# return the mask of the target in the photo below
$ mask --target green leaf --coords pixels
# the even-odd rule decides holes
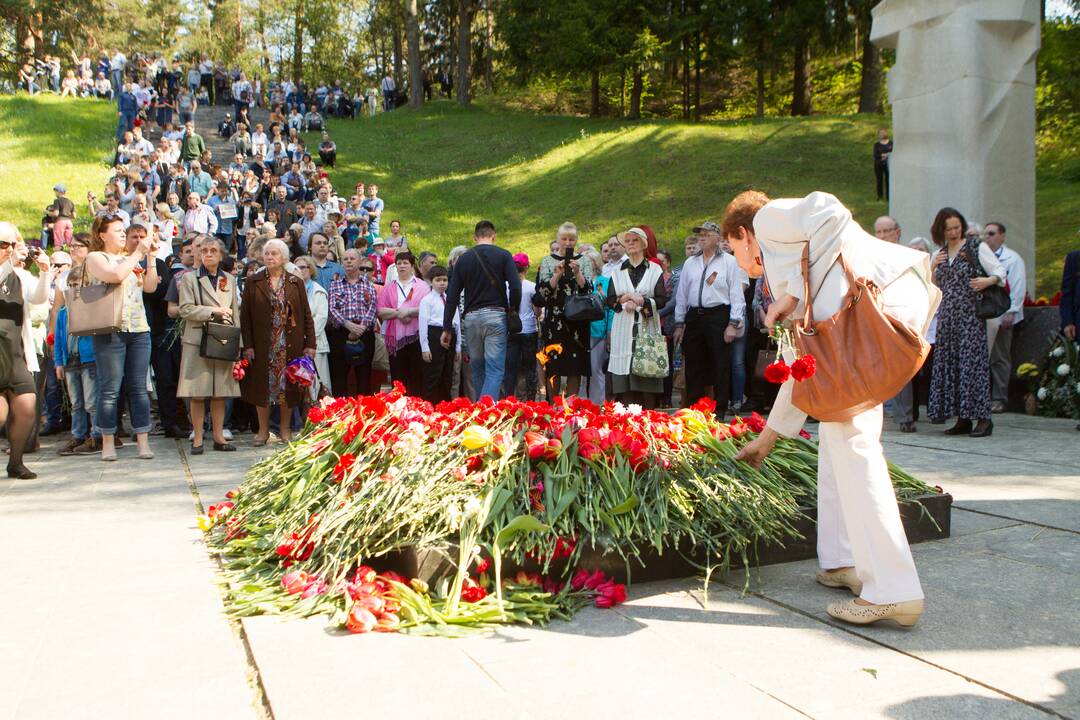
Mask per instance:
[[[628,498],[618,505],[608,511],[612,515],[616,515],[626,513],[637,508],[640,503],[638,496],[635,494],[631,494]]]
[[[541,522],[532,515],[523,514],[516,517],[500,531],[496,537],[495,545],[501,548],[506,546],[517,535],[522,532],[546,532],[550,530],[549,526]]]
[[[873,668],[862,668],[861,670],[872,676],[876,680],[878,671]]]

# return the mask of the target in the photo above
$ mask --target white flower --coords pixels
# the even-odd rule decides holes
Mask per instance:
[[[478,516],[482,510],[482,506],[480,500],[474,496],[469,498],[465,501],[464,508],[464,513],[466,517],[473,516]]]
[[[616,401],[613,406],[613,411],[617,414],[623,414],[626,412],[626,408],[620,401]]]
[[[627,406],[627,411],[631,414],[637,415],[642,413],[643,409],[641,405],[632,403]]]
[[[1057,358],[1062,357],[1065,353],[1065,349],[1060,346],[1055,348],[1051,352],[1051,356]]]
[[[1056,371],[1059,376],[1064,377],[1070,374],[1071,369],[1068,364],[1063,363],[1057,367]]]
[[[1037,391],[1036,395],[1038,400],[1045,400],[1049,395],[1049,391],[1047,387],[1042,387]]]
[[[460,527],[462,516],[462,511],[457,502],[452,500],[447,503],[446,512],[448,523],[451,529],[455,530]]]

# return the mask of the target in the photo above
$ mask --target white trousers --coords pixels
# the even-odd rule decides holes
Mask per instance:
[[[861,598],[876,604],[903,602],[924,597],[901,519],[880,440],[883,410],[879,405],[844,422],[821,423],[819,427],[818,506],[818,551],[820,566],[825,569],[854,566],[863,586]],[[885,289],[879,300],[889,313],[912,327],[922,330],[929,312],[929,297],[921,280],[912,273],[907,273]]]

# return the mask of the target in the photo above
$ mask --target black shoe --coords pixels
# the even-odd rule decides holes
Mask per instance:
[[[204,452],[204,448],[202,445],[196,446],[192,443],[191,450],[191,455],[202,455]]]
[[[22,464],[15,466],[8,464],[7,469],[7,475],[9,478],[22,479],[34,479],[38,477],[38,475]]]
[[[905,422],[900,424],[899,432],[906,433],[913,433],[918,430],[913,422]]]
[[[227,442],[223,443],[219,443],[215,441],[213,444],[213,449],[216,451],[222,451],[229,452],[236,451],[236,447],[230,443]]]
[[[971,433],[973,428],[971,421],[966,419],[958,419],[954,426],[944,431],[944,435],[959,435]]]
[[[969,434],[970,437],[975,438],[988,437],[992,435],[993,429],[993,424],[992,420],[979,420],[974,429]]]

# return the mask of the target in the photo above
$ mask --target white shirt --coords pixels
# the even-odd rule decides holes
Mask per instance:
[[[419,339],[422,352],[430,352],[428,333],[428,327],[442,327],[442,322],[446,301],[445,295],[432,291],[422,298],[419,307]],[[456,337],[456,345],[455,352],[461,352],[462,337],[460,330],[460,309],[455,313],[453,324]]]
[[[111,66],[112,70],[116,70],[123,71],[125,68],[127,60],[122,52],[117,52],[115,56],[111,60]]]
[[[521,333],[526,334],[537,333],[538,329],[535,311],[532,301],[535,294],[535,283],[526,279],[521,280],[521,302],[519,308],[519,313],[522,328]]]
[[[625,255],[617,260],[609,261],[604,264],[601,271],[601,275],[608,277],[612,277],[613,273],[620,269],[622,264],[625,261],[626,257]]]
[[[705,264],[704,255],[695,255],[685,261],[680,275],[676,295],[675,324],[682,324],[685,320],[688,310],[692,308],[712,308],[726,305],[730,305],[730,323],[741,325],[745,316],[745,301],[743,290],[745,273],[741,270],[733,256],[718,250]]]
[[[269,139],[265,132],[256,132],[251,134],[252,148],[253,154],[260,157],[264,157],[266,155],[269,145]]]
[[[213,74],[214,66],[212,62],[208,60],[199,63],[199,70],[202,75]]]
[[[218,221],[213,209],[209,205],[201,204],[195,209],[186,211],[183,219],[182,226],[185,233],[194,232],[209,234],[216,234],[218,227]]]
[[[384,93],[393,92],[396,88],[396,84],[394,80],[391,76],[385,76],[382,82],[381,88]]]

